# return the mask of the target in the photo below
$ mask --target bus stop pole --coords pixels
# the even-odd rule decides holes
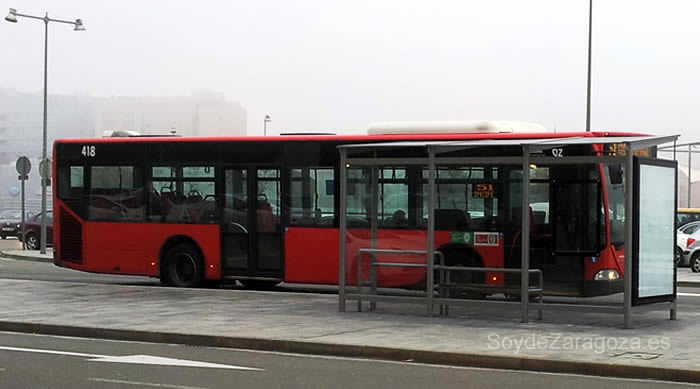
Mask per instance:
[[[20,239],[22,243],[22,251],[26,250],[25,237],[26,232],[26,228],[25,223],[26,223],[25,216],[25,181],[28,176],[24,174],[21,177],[21,213],[22,211],[21,218],[21,237]]]
[[[633,154],[630,143],[626,143],[625,178],[625,245],[624,264],[625,262],[624,272],[624,328],[627,329],[631,328],[632,300],[632,291],[633,263],[632,259],[634,243],[633,229],[634,197],[634,186],[633,177],[634,173],[633,158]]]
[[[521,210],[522,214],[521,219],[521,323],[528,323],[529,285],[529,257],[530,235],[529,189],[530,180],[529,145],[522,145],[523,160],[522,171]]]
[[[428,151],[428,206],[429,210],[428,217],[428,243],[426,259],[427,270],[426,279],[426,294],[427,312],[428,316],[433,316],[433,303],[434,281],[434,269],[433,271],[435,244],[434,240],[435,226],[435,152],[433,148],[429,146]]]
[[[340,185],[339,189],[340,193],[339,208],[339,236],[339,245],[340,249],[339,258],[339,312],[345,312],[346,307],[345,290],[345,286],[346,249],[346,217],[347,169],[346,164],[347,154],[346,150],[341,148],[340,153],[339,175]]]

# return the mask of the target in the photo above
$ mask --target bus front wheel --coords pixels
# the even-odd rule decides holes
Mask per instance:
[[[202,259],[197,249],[191,245],[187,244],[178,244],[167,252],[165,266],[165,283],[177,287],[196,287],[202,284],[204,274],[203,271]]]

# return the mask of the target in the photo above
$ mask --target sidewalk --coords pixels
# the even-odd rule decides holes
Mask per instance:
[[[700,312],[679,310],[678,321],[669,321],[667,310],[633,314],[633,330],[622,330],[623,315],[585,312],[562,313],[545,311],[544,321],[535,321],[536,313],[531,311],[532,323],[519,324],[520,310],[518,305],[498,306],[450,307],[450,316],[426,317],[423,305],[379,303],[377,312],[356,312],[356,302],[347,303],[347,312],[338,312],[338,296],[331,294],[250,291],[238,289],[193,289],[17,280],[0,280],[3,297],[0,301],[0,330],[86,337],[173,343],[398,360],[441,364],[655,379],[700,383]],[[34,260],[51,261],[51,255],[26,254],[21,252],[3,253],[20,258],[28,255]]]
[[[10,258],[20,260],[35,261],[42,262],[46,262],[53,263],[53,248],[47,247],[47,254],[42,254],[37,250],[4,250],[0,251],[0,257]]]
[[[682,268],[678,268],[677,273],[677,286],[690,287],[700,287],[700,273],[694,273],[688,268],[684,267]]]
[[[190,289],[14,280],[0,280],[3,297],[0,301],[0,330],[141,341],[193,344],[198,345],[373,358],[456,365],[657,379],[700,383],[700,312],[679,312],[679,321],[668,321],[668,312],[634,313],[632,330],[621,329],[622,314],[573,313],[565,315],[545,311],[544,321],[519,324],[519,306],[470,308],[452,307],[450,317],[426,317],[423,305],[412,305],[380,303],[377,312],[355,312],[356,303],[348,303],[346,313],[338,312],[338,295],[217,289]]]

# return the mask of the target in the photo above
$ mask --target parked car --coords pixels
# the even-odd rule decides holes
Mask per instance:
[[[677,229],[676,250],[676,256],[675,261],[678,266],[687,266],[690,259],[689,255],[689,247],[688,240],[691,235],[700,230],[700,221],[696,221],[684,225]]]
[[[0,238],[5,239],[9,236],[16,236],[21,225],[22,215],[22,210],[3,210],[0,214]],[[25,220],[27,220],[31,217],[29,212],[25,212]]]
[[[40,246],[41,226],[41,212],[28,219],[25,223],[25,234],[23,240],[28,250],[39,250]],[[53,220],[52,211],[48,210],[47,213],[47,245],[53,245]],[[21,239],[22,230],[20,227],[17,236]]]
[[[700,228],[699,228],[687,237],[687,241],[686,246],[683,253],[682,263],[687,263],[690,267],[693,272],[700,272]]]
[[[689,223],[694,222],[700,221],[700,208],[679,208],[677,211],[677,218],[676,223],[678,229]]]

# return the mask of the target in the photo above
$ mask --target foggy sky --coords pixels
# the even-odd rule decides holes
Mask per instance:
[[[49,24],[49,93],[103,96],[188,95],[199,88],[223,92],[228,99],[240,102],[248,113],[248,134],[261,133],[265,114],[272,116],[267,133],[292,131],[363,132],[371,122],[386,120],[518,120],[535,122],[560,131],[582,131],[585,125],[588,0],[472,0],[450,1],[364,0],[343,1],[307,0],[110,1],[66,0],[2,0],[0,4],[3,19],[10,6],[22,13],[68,19],[83,18],[86,32],[73,32],[71,25]],[[697,40],[700,35],[700,3],[696,0],[594,0],[593,27],[592,129],[597,130],[627,130],[661,134],[682,133],[685,140],[700,140],[700,111],[694,107],[700,99],[700,57]],[[21,18],[16,25],[1,20],[0,86],[36,93],[43,87],[43,22]]]

